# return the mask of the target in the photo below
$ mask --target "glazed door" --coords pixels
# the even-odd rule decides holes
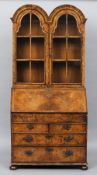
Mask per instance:
[[[47,61],[46,63],[47,58],[46,57],[47,47],[46,42],[47,44],[48,33],[44,32],[42,29],[42,24],[41,24],[39,16],[32,12],[30,12],[23,16],[19,30],[16,35],[16,73],[16,82],[22,84],[46,84],[46,67]]]
[[[82,36],[80,32],[78,31],[76,19],[71,15],[67,13],[57,17],[58,18],[55,26],[55,29],[52,29],[50,46],[51,57],[50,61],[51,69],[51,75],[50,80],[51,78],[51,84],[56,85],[80,85],[82,81],[81,68],[82,47]]]

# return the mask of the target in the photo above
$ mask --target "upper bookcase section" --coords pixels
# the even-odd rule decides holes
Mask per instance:
[[[13,26],[13,38],[14,42],[13,49],[13,84],[25,85],[23,84],[30,85],[42,85],[40,84],[57,86],[64,85],[77,85],[84,86],[84,52],[85,30],[85,23],[86,19],[82,12],[77,8],[73,6],[69,5],[63,5],[58,7],[54,9],[52,13],[48,16],[46,12],[41,8],[35,5],[25,5],[18,9],[15,13],[12,18]]]

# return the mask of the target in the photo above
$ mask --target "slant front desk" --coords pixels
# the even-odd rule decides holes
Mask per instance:
[[[84,83],[84,58],[85,36],[85,24],[86,20],[82,12],[76,7],[69,5],[58,6],[49,16],[46,13],[42,8],[34,5],[25,5],[18,9],[12,18],[13,26],[13,83],[11,97],[11,136],[12,140],[11,159],[11,170],[21,166],[62,166],[62,167],[69,166],[78,166],[83,169],[87,169],[87,112],[86,93]]]

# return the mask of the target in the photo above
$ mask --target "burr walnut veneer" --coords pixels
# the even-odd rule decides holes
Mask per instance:
[[[59,166],[79,166],[87,170],[87,112],[86,93],[84,83],[84,53],[85,31],[85,22],[86,20],[82,12],[76,7],[69,5],[65,5],[58,7],[48,16],[44,10],[37,6],[33,5],[25,5],[18,9],[12,18],[13,26],[13,84],[11,92],[11,138],[12,143],[11,158],[11,169],[15,169],[16,167],[21,165],[42,166]]]

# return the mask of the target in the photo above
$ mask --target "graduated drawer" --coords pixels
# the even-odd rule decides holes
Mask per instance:
[[[26,123],[20,123],[16,124],[18,123],[13,123],[12,126],[12,133],[24,133],[28,132],[35,133],[47,133],[48,131],[48,125],[46,124],[40,124]]]
[[[12,113],[12,122],[50,122],[48,123],[52,122],[56,123],[57,122],[69,122],[82,123],[87,121],[87,117],[86,114],[54,114],[56,113],[52,114],[47,113],[43,114],[40,114],[36,113],[38,114],[26,113]]]
[[[86,144],[86,134],[69,134],[57,135],[53,134],[55,135],[45,134],[13,134],[12,137],[12,144],[15,146],[34,146],[38,145],[41,146],[56,146],[54,145],[59,146],[85,146]]]
[[[85,133],[87,128],[86,129],[86,124],[74,124],[70,123],[56,124],[45,124],[29,123],[13,123],[12,126],[12,133],[19,133],[17,132],[22,133],[22,132],[24,133],[28,132],[37,133],[60,133],[58,134],[63,133]]]
[[[50,134],[51,133],[62,133],[60,134],[65,133],[86,133],[87,129],[86,124],[75,124],[69,123],[65,123],[63,124],[51,124],[49,127]]]
[[[86,155],[86,152],[85,147],[67,147],[69,148],[65,147],[13,147],[12,162],[15,163],[35,163],[35,162],[37,163],[42,162],[40,163],[44,162],[44,163],[48,162],[55,163],[53,162],[60,163],[62,162],[67,163],[82,163],[86,161],[85,159]]]

